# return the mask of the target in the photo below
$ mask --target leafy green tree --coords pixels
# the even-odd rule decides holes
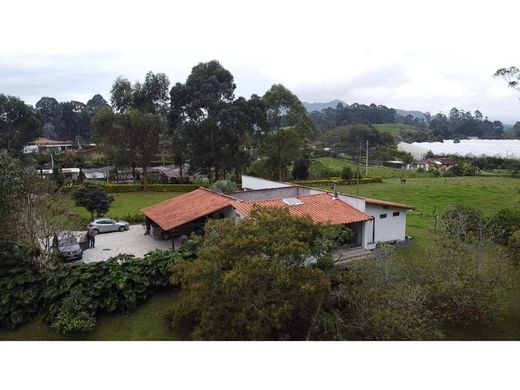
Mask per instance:
[[[296,159],[293,165],[292,173],[292,177],[299,180],[304,180],[308,179],[310,174],[311,160],[312,151],[309,147],[305,147],[302,151],[300,157]]]
[[[165,118],[167,114],[167,107],[169,99],[168,92],[170,82],[167,76],[163,73],[158,73],[148,72],[143,83],[137,82],[133,84],[127,79],[119,76],[114,83],[111,90],[111,99],[112,105],[117,112],[128,112],[132,110],[138,110],[147,113],[158,114]]]
[[[62,172],[61,167],[57,166],[58,167],[54,167],[52,171],[51,178],[58,188],[60,188],[64,186],[65,182],[65,177],[63,173]]]
[[[279,129],[280,127],[295,126],[299,124],[307,126],[307,130],[311,128],[311,123],[308,117],[306,109],[296,95],[282,85],[280,84],[275,84],[261,97],[266,109],[267,120],[271,130]]]
[[[262,104],[258,97],[252,96],[250,100],[242,98],[234,99],[235,86],[232,74],[216,60],[196,65],[184,84],[178,83],[172,87],[170,94],[171,104],[169,116],[169,126],[176,163],[181,164],[188,160],[192,169],[206,172],[210,178],[219,179],[232,171],[237,177],[246,168],[250,161],[249,150],[253,149],[255,132],[260,131],[265,127],[265,116]]]
[[[313,255],[319,263],[330,256],[330,250],[335,244],[340,228],[331,226],[315,224],[309,219],[293,217],[284,209],[258,209],[253,214],[254,218],[237,223],[228,219],[208,222],[203,243],[196,260],[176,262],[173,269],[172,284],[181,286],[181,292],[169,317],[175,327],[193,326],[191,338],[203,340],[299,340],[311,338],[318,318],[321,314],[322,303],[329,295],[330,285],[325,272],[316,267],[304,266]]]
[[[32,107],[27,105],[21,100],[15,97],[0,94],[0,148],[6,149],[9,153],[21,153],[23,145],[35,139],[40,133],[40,120],[37,114]]]
[[[283,180],[288,178],[288,167],[301,156],[302,149],[304,141],[295,129],[291,127],[287,128],[281,128],[268,134],[265,138],[261,147],[261,153],[267,158],[266,163],[270,170],[272,179]]]
[[[105,150],[117,167],[129,166],[133,160],[142,167],[143,173],[144,185],[148,185],[148,167],[159,150],[159,137],[163,128],[164,124],[159,115],[155,114],[145,113],[135,110],[123,113],[114,113],[108,108],[103,108],[92,118],[92,129],[94,137],[102,143]]]
[[[517,121],[513,127],[514,135],[515,133],[516,138],[520,138],[520,121]]]
[[[0,218],[3,222],[0,226],[0,242],[8,241],[10,236],[14,233],[10,226],[15,223],[16,219],[14,213],[24,195],[24,182],[23,177],[29,173],[19,160],[13,157],[5,150],[0,150]]]
[[[93,184],[86,182],[83,186],[79,188],[72,193],[72,197],[77,207],[83,207],[91,213],[91,219],[94,219],[94,212],[98,215],[103,215],[107,213],[110,207],[110,204],[113,200],[113,198],[107,194],[106,190]]]
[[[513,66],[508,68],[500,68],[495,72],[494,77],[501,77],[507,82],[508,86],[520,92],[520,68]]]

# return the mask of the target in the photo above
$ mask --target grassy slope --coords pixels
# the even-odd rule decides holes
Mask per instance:
[[[133,313],[108,315],[99,318],[96,327],[92,333],[69,336],[64,336],[53,331],[49,326],[42,324],[41,319],[37,319],[31,323],[21,327],[14,331],[10,331],[0,330],[0,340],[8,340],[12,341],[21,340],[85,340],[89,341],[130,340],[181,340],[180,336],[168,328],[164,316],[176,296],[176,292],[165,292],[156,295],[147,302],[136,309]]]
[[[111,203],[111,207],[107,215],[114,218],[123,217],[130,214],[131,215],[139,213],[141,208],[147,207],[168,199],[181,195],[183,193],[171,192],[134,192],[130,193],[117,193],[109,194],[114,197],[114,201]],[[74,203],[69,194],[65,194],[64,198],[73,210],[82,216],[90,219],[90,214],[86,209],[75,207]]]
[[[434,226],[433,210],[436,207],[439,214],[450,206],[457,204],[463,204],[481,209],[487,215],[493,214],[502,208],[520,208],[520,179],[496,177],[453,177],[451,178],[408,178],[405,185],[401,185],[399,179],[385,179],[383,183],[365,184],[359,186],[360,191],[359,195],[371,197],[408,204],[415,206],[416,210],[409,215],[407,223],[407,233],[421,240],[427,240],[428,230]],[[340,191],[356,195],[356,190],[355,186],[339,186]]]
[[[383,124],[377,124],[371,125],[376,129],[381,132],[388,133],[394,136],[395,137],[399,137],[401,130],[403,130],[409,132],[415,132],[421,129],[418,128],[413,126],[412,126],[399,123],[387,123]]]
[[[368,176],[373,177],[389,178],[412,177],[424,177],[427,175],[425,173],[421,173],[403,170],[394,168],[384,167],[369,166],[368,171]],[[354,174],[357,169],[357,165],[351,162],[344,159],[339,158],[327,157],[320,157],[315,159],[317,161],[328,167],[333,169],[340,170],[346,166],[350,166],[353,170]],[[363,163],[360,167],[360,174],[365,177],[365,167]]]

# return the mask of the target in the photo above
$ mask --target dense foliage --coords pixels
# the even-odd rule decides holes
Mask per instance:
[[[348,241],[351,232],[337,227],[315,224],[310,219],[293,217],[284,209],[258,209],[253,212],[253,219],[241,221],[240,225],[231,220],[210,221],[206,226],[206,234],[197,259],[191,262],[181,261],[174,264],[172,283],[181,285],[181,293],[170,316],[171,324],[177,327],[192,328],[191,336],[196,339],[217,340],[295,340],[309,338],[322,302],[328,294],[329,282],[323,269],[330,261],[330,250],[340,241]],[[318,266],[304,266],[313,258]]]
[[[32,107],[27,105],[21,100],[15,97],[5,95],[0,93],[0,148],[4,149],[12,153],[20,153],[23,146],[37,137],[40,133],[40,119],[37,112]]]
[[[155,251],[148,254],[142,259],[127,255],[120,255],[105,262],[67,266],[61,266],[53,270],[38,270],[29,266],[22,253],[16,262],[0,273],[0,326],[13,328],[30,320],[38,314],[43,314],[45,321],[60,333],[87,331],[92,330],[99,314],[104,313],[133,311],[141,303],[153,294],[165,288],[170,288],[171,266],[175,260],[180,258],[187,261],[196,255],[200,243],[194,238],[179,252],[165,251]],[[4,264],[4,256],[13,256],[17,253],[13,250],[8,253],[1,253]]]
[[[54,98],[50,97],[42,97],[36,104],[36,109],[42,119],[42,123],[41,131],[44,136],[51,139],[70,140],[75,140],[79,138],[86,140],[90,140],[90,122],[92,117],[102,108],[109,105],[100,94],[96,94],[85,104],[79,101],[59,102]]]

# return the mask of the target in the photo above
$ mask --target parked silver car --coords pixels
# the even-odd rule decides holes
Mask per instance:
[[[119,221],[107,218],[97,218],[93,222],[89,224],[89,228],[91,228],[96,234],[98,233],[113,232],[117,231],[121,232],[129,230],[129,223],[125,221]]]

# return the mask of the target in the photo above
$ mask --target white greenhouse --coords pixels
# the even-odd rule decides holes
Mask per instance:
[[[408,152],[417,160],[422,160],[427,152],[430,151],[435,155],[454,155],[464,157],[496,157],[512,159],[520,159],[520,140],[516,139],[467,139],[456,143],[452,140],[445,140],[442,142],[416,142],[412,143],[400,142],[398,145],[398,150]]]

